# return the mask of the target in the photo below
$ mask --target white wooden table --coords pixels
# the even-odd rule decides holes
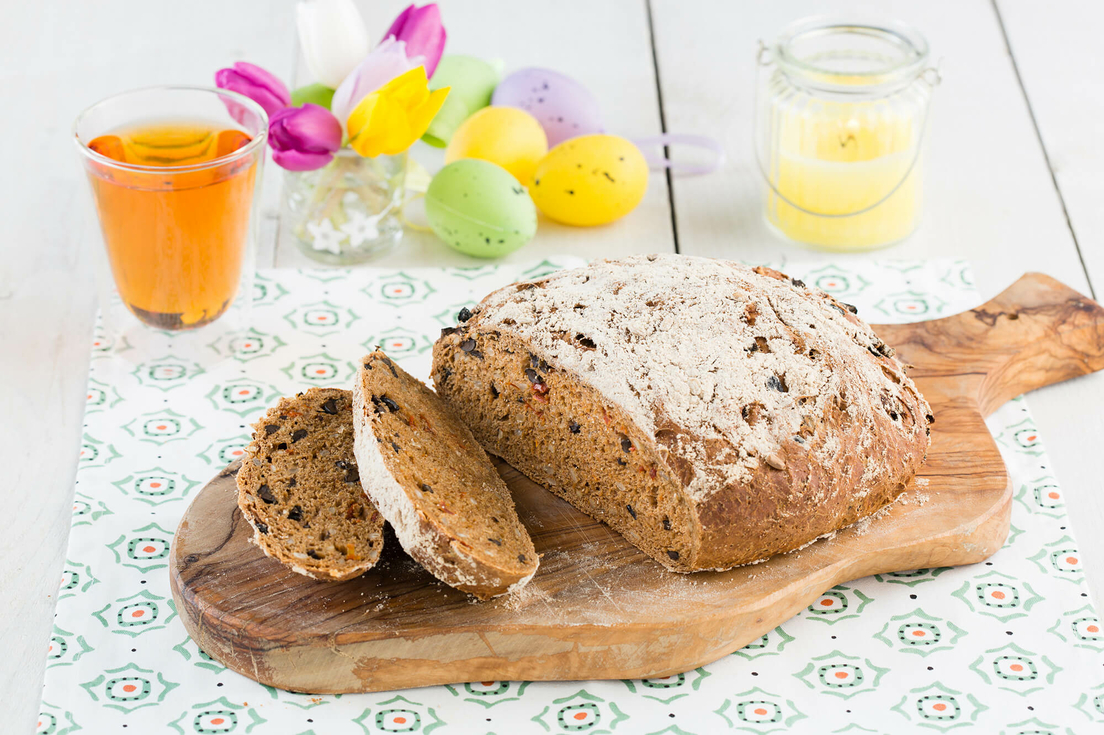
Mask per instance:
[[[0,498],[4,531],[0,533],[0,684],[10,710],[0,730],[19,733],[33,731],[57,584],[65,555],[94,304],[90,261],[79,245],[88,230],[73,214],[83,183],[68,128],[79,110],[114,91],[160,83],[210,83],[215,70],[240,59],[257,63],[290,80],[299,72],[292,0],[206,0],[183,3],[113,0],[28,3],[0,0],[0,91],[8,109],[2,121],[7,172],[0,182],[0,407]],[[915,258],[957,256],[971,259],[983,297],[991,297],[1025,271],[1041,270],[1084,292],[1104,286],[1104,150],[1098,122],[1104,114],[1104,59],[1097,51],[1104,6],[1090,0],[1042,3],[1023,0],[840,2],[841,9],[900,17],[926,33],[945,80],[935,94],[925,221],[915,236],[877,257]],[[654,176],[642,206],[622,222],[596,233],[542,222],[537,240],[510,258],[530,259],[542,252],[566,252],[592,257],[663,251],[753,260],[841,259],[783,244],[769,234],[760,217],[751,143],[755,41],[769,38],[792,19],[824,10],[824,3],[802,0],[756,3],[721,0],[565,0],[538,4],[497,0],[443,0],[450,51],[505,60],[507,68],[550,66],[586,82],[602,103],[608,130],[633,138],[662,131],[709,134],[723,140],[729,159],[719,174],[698,178]],[[1029,399],[1068,502],[1096,602],[1104,602],[1104,506],[1097,460],[1104,437],[1104,376],[1099,374],[1040,391]],[[312,266],[277,232],[278,171],[268,169],[261,266]],[[384,266],[470,263],[428,235],[409,233],[402,249],[379,263]],[[361,4],[374,36],[380,34],[404,2],[388,0]],[[440,154],[418,154],[431,164]]]

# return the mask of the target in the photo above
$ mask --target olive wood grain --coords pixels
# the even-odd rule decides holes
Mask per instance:
[[[439,583],[402,553],[390,535],[379,565],[361,577],[341,583],[318,582],[289,572],[249,543],[251,530],[236,507],[233,465],[222,472],[195,499],[177,529],[170,568],[173,596],[187,631],[205,652],[234,670],[263,683],[290,690],[317,693],[373,691],[468,681],[593,679],[659,677],[689,670],[733,652],[797,613],[834,585],[870,574],[975,563],[1001,548],[1009,529],[1011,489],[1004,464],[982,418],[1015,394],[1104,368],[1104,308],[1046,276],[1030,273],[984,306],[942,320],[875,328],[900,353],[935,412],[931,452],[918,480],[884,514],[765,563],[724,572],[684,575],[667,572],[608,529],[499,462],[542,559],[538,574],[521,593],[481,604]]]

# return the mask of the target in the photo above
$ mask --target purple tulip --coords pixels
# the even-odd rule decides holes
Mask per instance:
[[[342,146],[342,128],[340,122],[327,109],[314,104],[308,103],[299,108],[287,107],[278,111],[272,116],[269,127],[269,143],[273,149],[273,160],[284,169],[295,171],[306,171],[321,168],[333,160],[333,153]]]
[[[290,93],[282,81],[262,68],[247,62],[236,62],[232,68],[224,68],[216,72],[215,79],[217,87],[242,94],[260,105],[270,118],[278,111],[290,105]]]
[[[406,53],[411,57],[424,56],[427,77],[432,77],[444,50],[447,35],[442,23],[439,8],[435,3],[418,8],[414,5],[410,5],[398,16],[384,35],[384,39],[393,36],[398,40],[406,42]]]

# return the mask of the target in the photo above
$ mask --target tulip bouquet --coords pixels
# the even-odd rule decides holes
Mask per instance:
[[[297,6],[298,37],[309,69],[317,81],[291,92],[278,77],[255,65],[243,61],[216,72],[216,86],[243,94],[263,106],[269,117],[268,139],[275,163],[287,171],[284,201],[302,250],[315,259],[342,264],[363,261],[395,245],[403,235],[399,216],[405,193],[406,151],[425,133],[450,92],[448,86],[431,90],[429,82],[442,56],[446,35],[437,5],[409,6],[391,24],[380,43],[372,49],[367,28],[351,0],[305,0]]]

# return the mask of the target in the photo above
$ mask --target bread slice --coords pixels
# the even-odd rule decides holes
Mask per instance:
[[[729,568],[790,551],[876,512],[901,494],[926,457],[931,410],[889,347],[845,303],[772,269],[677,255],[651,255],[601,262],[499,289],[473,309],[460,311],[458,326],[446,328],[434,348],[433,377],[437,393],[461,415],[483,447],[593,517],[606,523],[670,570],[684,572]]]
[[[358,576],[378,562],[383,542],[383,519],[363,493],[353,448],[352,396],[348,390],[313,388],[292,398],[283,398],[254,425],[254,435],[237,476],[239,509],[255,530],[253,540],[266,554],[290,567],[294,572],[320,580],[339,581]]]
[[[426,386],[400,369],[379,350],[363,358],[354,385],[355,454],[359,463],[364,490],[391,525],[405,551],[441,581],[484,600],[525,586],[538,568],[538,557],[528,533],[518,518],[510,492],[479,444],[453,411]]]

